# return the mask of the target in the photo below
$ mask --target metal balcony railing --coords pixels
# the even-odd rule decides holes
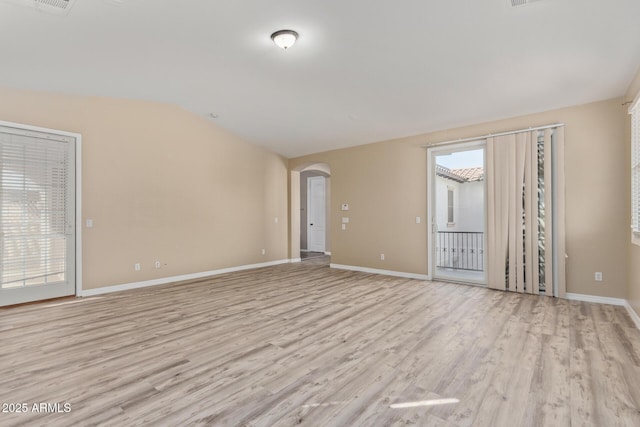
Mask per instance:
[[[460,270],[477,271],[484,271],[484,232],[442,232],[438,231],[436,239],[436,266],[442,268],[448,268]]]

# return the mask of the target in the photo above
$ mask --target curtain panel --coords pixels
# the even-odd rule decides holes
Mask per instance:
[[[553,295],[556,288],[564,295],[564,193],[563,160],[563,128],[528,131],[487,138],[486,178],[487,182],[487,215],[488,284],[490,288],[523,293]],[[561,253],[560,262],[554,262],[554,248]],[[562,283],[562,287],[554,286],[554,278]]]

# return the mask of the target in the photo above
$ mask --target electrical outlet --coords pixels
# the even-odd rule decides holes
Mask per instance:
[[[157,269],[161,268],[161,262],[159,261],[155,261],[155,268]]]
[[[601,281],[603,280],[603,276],[602,272],[595,272],[595,281]]]
[[[139,263],[135,263],[134,266],[134,270],[136,271],[140,271],[141,269],[141,264]]]
[[[262,255],[266,255],[266,249],[262,249],[261,252]]]
[[[384,261],[385,259],[385,255],[382,253],[380,256],[380,260]]]
[[[415,219],[416,224],[420,224],[421,222],[421,218],[420,216],[416,216]]]

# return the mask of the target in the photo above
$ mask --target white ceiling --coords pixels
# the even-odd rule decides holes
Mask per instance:
[[[203,116],[218,113],[217,124],[252,142],[290,157],[616,97],[622,95],[640,66],[640,0],[541,0],[514,9],[508,0],[234,0],[122,0],[77,0],[67,16],[51,15],[0,1],[0,85],[15,88],[142,99],[174,103]],[[294,29],[301,37],[287,52],[275,47],[268,36],[279,29]]]

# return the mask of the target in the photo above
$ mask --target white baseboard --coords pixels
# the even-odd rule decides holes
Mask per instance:
[[[355,271],[368,273],[385,275],[390,276],[408,278],[422,280],[429,280],[429,276],[420,274],[402,272],[387,270],[368,268],[364,267],[335,264],[331,263],[330,268],[338,269]]]
[[[329,251],[325,251],[324,254],[327,255],[331,255],[331,252]]]
[[[633,309],[627,300],[619,298],[606,297],[589,295],[584,294],[566,293],[565,299],[572,300],[588,302],[621,306],[625,307],[629,315],[637,328],[640,329],[640,317]]]
[[[640,329],[640,317],[634,310],[627,300],[624,305],[628,313],[638,329]]]
[[[294,258],[289,260],[290,263],[298,263],[302,261],[302,259],[300,258]]]
[[[309,250],[307,249],[302,249],[301,247],[300,252],[309,252]]]
[[[275,261],[232,267],[204,272],[188,274],[170,277],[149,280],[124,284],[91,289],[82,290],[79,296],[86,297],[109,293],[160,285],[176,282],[196,279],[228,273],[265,267],[294,262],[293,260],[285,259]]]
[[[621,306],[625,306],[626,302],[624,299],[618,298],[607,297],[582,294],[570,293],[566,293],[565,298],[569,300],[572,300],[588,302]]]

